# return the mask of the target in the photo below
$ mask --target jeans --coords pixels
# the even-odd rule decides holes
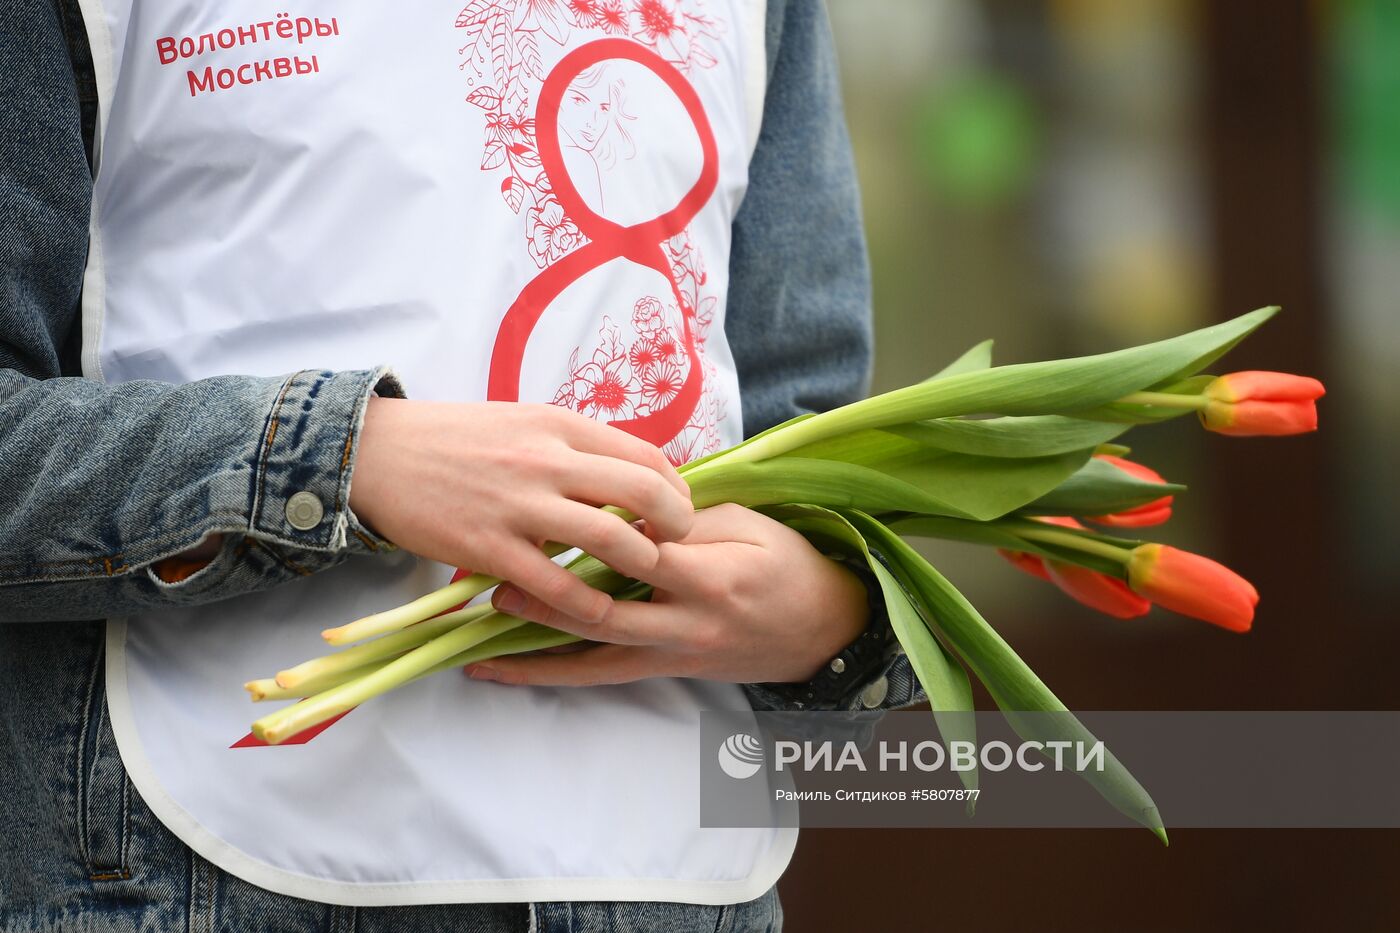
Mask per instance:
[[[775,889],[746,904],[713,906],[649,902],[437,905],[355,908],[323,904],[272,893],[227,874],[190,850],[153,815],[128,781],[117,753],[102,685],[102,624],[77,622],[66,630],[74,636],[66,645],[56,646],[41,626],[11,626],[11,651],[0,656],[0,681],[35,700],[4,718],[10,728],[0,727],[0,789],[6,791],[0,813],[0,932],[103,933],[122,931],[225,933],[374,933],[394,931],[474,933],[616,933],[780,930],[781,914]],[[15,739],[26,739],[26,755],[16,755]]]

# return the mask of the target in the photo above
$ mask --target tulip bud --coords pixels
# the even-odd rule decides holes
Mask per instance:
[[[998,549],[999,554],[1019,569],[1031,575],[1048,581],[1050,578],[1043,561],[1039,556],[1025,552],[1003,549]],[[1072,517],[1064,516],[1041,516],[1034,519],[1045,524],[1053,524],[1084,531],[1085,526]]]
[[[1094,523],[1115,527],[1144,527],[1162,524],[1170,518],[1173,497],[1168,495],[1144,504],[1107,515],[1090,517]],[[1098,454],[1096,458],[1107,462],[1136,478],[1148,482],[1161,484],[1167,481],[1154,470],[1144,465],[1114,455]]]
[[[1292,374],[1263,371],[1243,371],[1222,376],[1209,383],[1203,392],[1207,405],[1199,412],[1202,424],[1213,432],[1236,436],[1278,436],[1312,432],[1318,426],[1315,400],[1325,394],[1325,387],[1316,379]]]
[[[1062,561],[1045,559],[1031,553],[1000,549],[997,552],[1024,572],[1053,583],[1070,596],[1083,604],[1117,618],[1131,618],[1147,614],[1152,603],[1131,591],[1123,582],[1105,574]],[[1075,529],[1083,529],[1083,525],[1069,516],[1045,516],[1036,520]]]
[[[1133,549],[1127,565],[1129,587],[1136,593],[1167,609],[1238,632],[1247,632],[1252,624],[1254,608],[1258,602],[1258,593],[1249,582],[1225,566],[1205,557],[1164,545],[1149,543]]]
[[[1017,568],[1031,575],[1047,581],[1050,579],[1043,560],[1039,556],[1024,552],[1005,549],[998,549],[999,554]]]
[[[1131,591],[1124,582],[1099,572],[1077,565],[1048,559],[1044,564],[1050,580],[1062,590],[1081,603],[1116,618],[1125,619],[1138,617],[1147,614],[1151,607],[1151,601]]]

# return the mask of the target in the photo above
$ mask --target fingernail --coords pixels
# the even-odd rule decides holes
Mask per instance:
[[[494,669],[481,665],[469,665],[463,669],[472,679],[491,681],[497,681],[497,674]]]
[[[526,606],[526,599],[523,593],[513,588],[504,588],[499,590],[495,599],[495,605],[498,610],[510,614],[518,612]]]

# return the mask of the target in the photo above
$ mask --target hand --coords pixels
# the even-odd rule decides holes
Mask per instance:
[[[696,512],[693,530],[680,541],[661,543],[656,566],[637,576],[656,587],[651,602],[615,602],[600,623],[587,622],[540,601],[518,586],[503,584],[492,598],[497,609],[605,644],[574,652],[503,657],[469,666],[466,671],[475,678],[514,684],[577,686],[626,682],[654,676],[683,676],[737,682],[806,682],[869,625],[868,602],[863,583],[842,565],[823,556],[800,534],[761,514],[737,505],[726,504]]]
[[[641,577],[653,571],[659,558],[658,542],[677,540],[690,533],[694,517],[687,486],[657,447],[615,428],[555,406],[508,403],[436,403],[374,397],[368,403],[348,501],[357,518],[397,545],[427,558],[510,580],[537,601],[573,618],[596,622],[608,615],[613,600],[549,560],[539,549],[547,541],[580,547],[625,575]],[[644,519],[646,533],[616,515],[597,509],[598,505],[618,505]]]

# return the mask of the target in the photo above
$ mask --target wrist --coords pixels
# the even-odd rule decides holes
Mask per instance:
[[[829,609],[830,615],[824,624],[819,644],[824,650],[819,651],[818,666],[813,669],[808,679],[817,676],[836,659],[839,653],[858,639],[869,629],[875,607],[871,599],[870,586],[874,585],[877,595],[879,584],[867,568],[857,567],[837,556],[821,558],[831,578],[828,601],[822,604]]]
[[[385,436],[390,433],[391,423],[395,415],[394,406],[404,400],[396,397],[384,398],[376,392],[367,397],[356,443],[347,502],[349,509],[361,526],[382,540],[383,536],[377,529],[382,519],[378,507],[385,497],[385,490],[381,488],[386,457],[392,457],[385,448],[395,443]]]
[[[755,686],[780,698],[787,706],[797,709],[826,709],[843,708],[848,700],[884,667],[893,635],[884,605],[883,593],[878,580],[863,562],[834,558],[859,589],[862,608],[859,614],[860,626],[851,633],[850,640],[823,663],[807,681],[799,683],[766,683]]]

